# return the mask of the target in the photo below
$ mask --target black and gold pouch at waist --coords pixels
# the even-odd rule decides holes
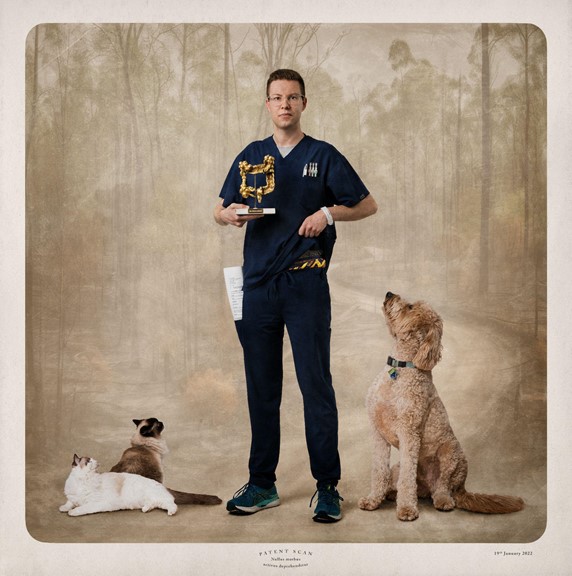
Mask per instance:
[[[326,268],[327,262],[323,255],[321,250],[309,250],[302,255],[299,259],[295,261],[291,267],[288,269],[292,271],[299,270],[305,270],[319,268]]]

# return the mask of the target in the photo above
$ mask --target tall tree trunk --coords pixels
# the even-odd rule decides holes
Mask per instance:
[[[441,146],[441,172],[442,204],[442,239],[444,239],[446,245],[447,255],[449,250],[450,228],[450,219],[449,204],[450,200],[447,194],[446,187],[446,139],[445,96],[445,75],[441,75],[441,112],[440,116]],[[434,218],[431,218],[432,222],[434,222]]]
[[[461,176],[462,170],[462,145],[461,141],[462,135],[462,78],[459,74],[458,86],[457,113],[455,144],[454,177],[454,183],[451,188],[449,236],[447,246],[447,269],[451,260],[458,255],[458,251],[454,249],[455,244],[452,239],[457,238],[457,231],[459,212],[459,198],[463,195],[461,194],[462,180]],[[447,292],[449,289],[449,272],[447,272]]]
[[[36,183],[35,179],[36,173],[31,157],[34,150],[33,144],[36,120],[38,89],[39,25],[34,28],[34,46],[30,62],[31,72],[28,77],[28,81],[31,85],[31,89],[28,95],[29,101],[29,114],[26,133],[26,155],[25,159],[26,175],[26,203],[28,208],[26,216],[26,274],[25,293],[26,299],[25,372],[27,387],[28,405],[35,409],[34,418],[40,429],[45,429],[47,418],[44,413],[42,400],[44,393],[42,389],[43,385],[42,372],[43,363],[41,359],[44,339],[42,332],[42,291],[37,291],[38,296],[35,298],[36,267],[35,256],[31,248],[37,246],[34,204],[31,200],[37,193],[35,189]],[[37,322],[33,322],[33,318],[37,318]]]
[[[125,102],[130,123],[128,136],[126,140],[126,152],[129,165],[128,178],[130,184],[124,192],[129,195],[129,211],[127,215],[128,224],[121,232],[125,234],[130,234],[134,228],[140,223],[146,198],[143,176],[143,170],[139,124],[136,104],[133,92],[131,69],[133,61],[137,54],[139,38],[143,25],[129,24],[124,36],[122,25],[118,25],[118,35],[122,57],[122,72],[124,84]],[[141,258],[139,252],[129,249],[128,256],[127,298],[128,306],[128,341],[130,345],[131,359],[134,366],[138,365],[140,360],[139,347],[139,283],[141,276]]]
[[[230,96],[230,29],[229,24],[224,24],[224,60],[223,83],[223,122],[222,131],[223,135],[222,144],[222,158],[225,163],[227,161],[229,134],[229,118]]]
[[[183,24],[183,32],[181,52],[181,78],[179,92],[179,103],[181,106],[181,112],[184,104],[187,69],[187,34],[188,24]]]
[[[524,50],[524,82],[525,112],[523,166],[524,204],[524,223],[523,270],[527,270],[529,262],[530,228],[530,190],[529,167],[529,156],[530,114],[529,73],[529,42],[528,25],[525,23],[523,36]]]
[[[492,171],[491,142],[490,85],[489,29],[486,23],[481,26],[482,37],[481,42],[482,65],[481,82],[482,108],[482,171],[481,196],[480,256],[479,292],[482,296],[488,294],[489,286],[489,228],[490,210],[491,176]]]
[[[60,146],[59,171],[59,179],[58,183],[59,191],[59,264],[58,309],[58,331],[56,393],[56,427],[55,436],[58,445],[62,435],[62,423],[64,416],[64,395],[65,365],[68,295],[66,289],[66,233],[67,221],[66,200],[68,193],[68,161],[68,124],[67,120],[68,106],[68,93],[69,87],[68,76],[70,72],[69,61],[70,52],[66,50],[65,55],[57,58],[59,96],[59,113],[60,121],[57,132]],[[63,57],[69,58],[67,62],[62,62]]]
[[[35,129],[37,114],[38,90],[38,68],[39,46],[39,26],[36,26],[34,30],[34,50],[32,60],[32,73],[30,79],[32,83],[31,93],[29,97],[29,120],[26,132],[26,147],[25,166],[27,171],[29,164],[30,152]]]
[[[407,232],[408,228],[409,202],[407,190],[407,138],[405,107],[402,95],[404,89],[403,72],[400,79],[400,88],[398,91],[398,105],[400,109],[400,124],[401,132],[400,137],[402,145],[402,156],[401,160],[402,182],[403,222],[402,233],[403,261],[408,264],[408,240],[409,236]]]
[[[461,176],[462,172],[462,78],[459,74],[458,102],[457,105],[457,130],[455,156],[455,185],[452,194],[452,216],[453,224],[456,229],[458,223],[459,209],[459,199],[461,195],[462,180]]]

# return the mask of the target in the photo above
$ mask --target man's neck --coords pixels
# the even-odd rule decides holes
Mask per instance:
[[[275,129],[273,136],[275,142],[278,147],[290,147],[294,146],[300,142],[303,138],[304,134],[301,129],[296,129],[298,130],[292,132],[284,130]]]

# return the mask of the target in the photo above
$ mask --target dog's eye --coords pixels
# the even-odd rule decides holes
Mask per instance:
[[[409,310],[412,310],[413,309],[413,305],[411,304],[409,304],[408,307]]]

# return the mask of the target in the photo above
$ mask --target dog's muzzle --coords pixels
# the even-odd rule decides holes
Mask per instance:
[[[388,303],[391,299],[395,297],[395,294],[394,294],[390,291],[389,290],[386,294],[384,302],[384,304]]]

